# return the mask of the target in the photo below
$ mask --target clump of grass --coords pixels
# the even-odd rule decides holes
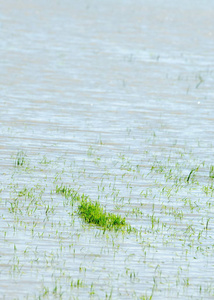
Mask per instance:
[[[19,151],[17,154],[15,161],[15,166],[18,167],[23,166],[25,163],[26,154],[22,151]]]
[[[78,212],[79,214],[87,223],[96,225],[101,227],[104,229],[112,230],[113,229],[117,230],[120,229],[126,225],[125,218],[123,218],[119,215],[116,215],[112,213],[107,213],[100,204],[96,201],[97,202],[92,202],[88,197],[84,196],[85,197],[82,197],[81,201],[78,207]]]
[[[60,186],[56,186],[56,193],[58,194],[62,194],[66,199],[71,198],[73,204],[74,201],[79,203],[78,208],[78,213],[82,219],[86,222],[90,224],[93,224],[103,228],[104,230],[109,229],[107,230],[111,230],[113,229],[118,230],[123,228],[126,227],[128,232],[131,232],[131,226],[126,224],[125,218],[123,218],[119,215],[118,215],[111,213],[107,213],[104,209],[99,203],[98,201],[94,202],[87,196],[83,194],[81,196],[78,192],[71,188],[62,185]]]

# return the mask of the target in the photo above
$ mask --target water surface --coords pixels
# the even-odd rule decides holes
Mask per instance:
[[[213,64],[214,36],[213,23],[214,15],[213,4],[209,1],[155,1],[101,1],[16,1],[9,0],[0,3],[0,118],[1,214],[0,293],[3,299],[103,299],[197,299],[212,299],[214,295],[213,222],[213,179],[208,175],[213,164],[214,68]],[[55,187],[61,184],[69,186],[99,201],[109,211],[122,214],[138,233],[125,234],[118,232],[103,233],[101,229],[84,224],[77,214],[77,203],[72,207],[70,202],[61,195],[56,195]],[[25,164],[16,168],[17,154],[24,151]],[[195,170],[187,183],[187,178],[191,171]]]

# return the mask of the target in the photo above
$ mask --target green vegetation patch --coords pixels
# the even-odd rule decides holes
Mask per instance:
[[[82,200],[78,207],[78,211],[80,216],[88,223],[94,224],[109,230],[115,229],[117,230],[126,225],[125,218],[123,218],[119,215],[116,215],[112,213],[107,213],[103,208],[98,202],[94,202],[94,204],[87,196],[86,198],[82,198]]]
[[[56,193],[58,194],[62,194],[66,199],[70,198],[72,201],[72,203],[77,202],[79,203],[78,208],[78,213],[81,218],[86,222],[90,224],[93,224],[102,227],[105,231],[106,229],[111,230],[118,230],[123,228],[126,227],[127,231],[130,232],[131,230],[131,226],[126,223],[125,218],[123,218],[119,215],[118,215],[111,213],[107,213],[104,209],[99,203],[98,201],[94,202],[87,196],[83,194],[81,196],[78,192],[71,188],[64,186],[60,185],[62,186],[56,186]]]

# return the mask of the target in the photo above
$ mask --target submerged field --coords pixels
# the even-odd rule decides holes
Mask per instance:
[[[0,228],[0,299],[10,300],[101,299],[185,300],[214,299],[214,149],[213,145],[214,137],[214,70],[213,65],[214,1],[126,0],[77,0],[0,1]]]
[[[200,161],[191,153],[175,147],[159,149],[158,155],[152,155],[147,151],[139,152],[136,156],[118,155],[106,159],[103,155],[106,151],[106,145],[100,142],[88,148],[85,161],[78,162],[65,156],[53,160],[36,154],[32,157],[26,153],[22,153],[22,158],[19,164],[20,154],[11,157],[11,166],[2,176],[5,182],[1,186],[1,261],[2,291],[5,295],[5,299],[80,299],[173,299],[210,299],[214,296],[213,270],[214,266],[214,225],[212,216],[214,208],[213,198],[214,188],[213,167],[204,161]],[[105,208],[106,212],[118,215],[128,223],[133,229],[113,230],[89,223],[79,216],[78,206],[83,198],[81,195],[88,195]],[[153,136],[147,143],[151,146],[156,144],[157,137]],[[15,289],[18,296],[13,293]]]

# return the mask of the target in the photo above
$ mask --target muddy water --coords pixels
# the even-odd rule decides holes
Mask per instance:
[[[9,1],[0,3],[0,116],[1,216],[0,293],[3,299],[47,299],[77,299],[103,299],[112,295],[113,299],[169,299],[210,299],[214,296],[213,274],[213,230],[212,181],[209,177],[209,167],[213,164],[214,76],[213,52],[214,48],[214,5],[209,1],[154,1],[83,1]],[[62,196],[54,194],[55,185],[61,183],[72,186],[94,199],[98,199],[109,210],[123,214],[138,231],[138,235],[103,234],[99,229],[87,227],[74,213]],[[26,168],[15,168],[14,163],[18,151],[24,151],[26,158]],[[199,167],[195,181],[187,185],[185,179],[193,168]],[[25,198],[16,195],[26,187],[35,196],[32,203],[30,194]],[[15,199],[20,199],[16,209],[12,209]],[[167,177],[172,172],[177,180]],[[208,230],[203,231],[209,221]]]

